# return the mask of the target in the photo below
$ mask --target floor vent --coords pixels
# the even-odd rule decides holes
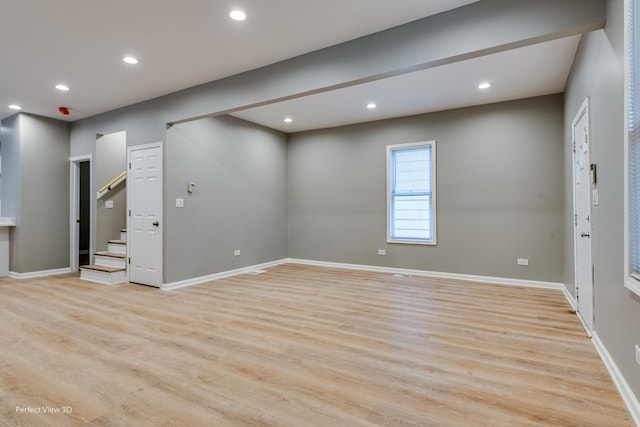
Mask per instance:
[[[246,274],[253,275],[258,275],[264,273],[266,273],[266,270],[253,270],[246,272]]]
[[[408,274],[393,274],[393,277],[400,278],[411,278],[412,276]]]

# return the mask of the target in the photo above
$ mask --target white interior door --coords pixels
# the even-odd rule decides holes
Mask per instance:
[[[129,172],[127,193],[129,214],[128,218],[127,241],[129,264],[129,281],[137,283],[159,287],[162,283],[162,258],[163,226],[162,221],[163,199],[163,187],[162,176],[163,172],[162,149],[162,143],[158,143],[129,148],[128,153]]]
[[[574,164],[574,221],[576,296],[578,313],[589,330],[593,329],[594,318],[593,301],[593,273],[591,247],[591,210],[593,183],[590,159],[589,116],[588,101],[585,101],[573,122]]]

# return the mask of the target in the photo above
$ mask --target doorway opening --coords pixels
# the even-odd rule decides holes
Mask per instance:
[[[70,225],[71,234],[70,239],[70,266],[72,271],[77,272],[80,266],[90,264],[92,257],[93,211],[91,201],[91,193],[93,185],[92,180],[92,156],[81,156],[70,159],[71,206]]]
[[[90,197],[91,193],[90,186],[90,165],[89,161],[84,161],[79,163],[80,174],[79,187],[79,213],[77,221],[79,228],[79,261],[78,265],[81,266],[90,264]]]

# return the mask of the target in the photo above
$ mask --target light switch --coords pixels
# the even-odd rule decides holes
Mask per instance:
[[[112,209],[114,208],[114,204],[113,200],[106,200],[105,203],[105,208],[108,209]]]
[[[183,208],[184,206],[184,199],[182,198],[176,198],[176,208]]]
[[[599,206],[599,191],[598,189],[594,189],[592,192],[592,202],[593,206]]]

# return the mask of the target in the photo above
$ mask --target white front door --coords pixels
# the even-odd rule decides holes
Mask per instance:
[[[576,294],[578,313],[589,330],[593,330],[594,317],[593,302],[593,273],[591,249],[591,210],[593,183],[590,160],[589,115],[588,100],[586,100],[580,109],[573,122],[574,166],[574,226],[575,256]]]
[[[128,153],[129,170],[127,195],[129,212],[128,217],[127,243],[129,262],[129,281],[137,283],[159,287],[162,283],[162,260],[163,226],[162,222],[163,200],[163,174],[162,143],[156,143],[147,145],[129,148]]]

